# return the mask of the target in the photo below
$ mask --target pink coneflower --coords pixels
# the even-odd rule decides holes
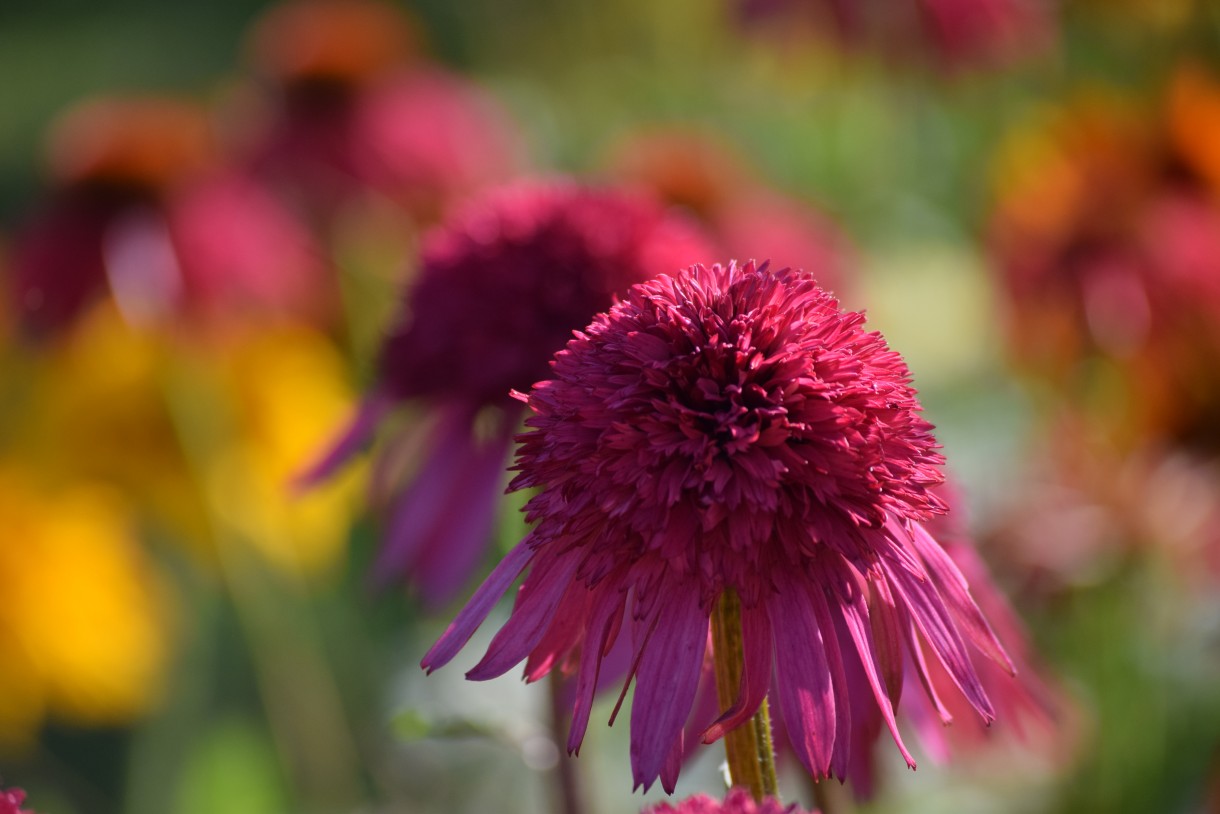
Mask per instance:
[[[31,335],[44,336],[62,331],[96,300],[111,294],[129,319],[144,320],[187,317],[226,317],[246,311],[316,317],[326,310],[326,282],[320,256],[309,234],[268,193],[247,176],[223,165],[211,139],[203,109],[188,102],[154,97],[94,98],[67,111],[51,135],[51,169],[53,186],[45,202],[18,234],[12,259],[12,302],[23,328]]]
[[[29,810],[21,807],[25,800],[26,795],[24,791],[18,788],[12,788],[8,789],[0,789],[0,814],[34,814]]]
[[[519,165],[517,129],[506,112],[477,85],[422,58],[415,27],[397,6],[375,0],[299,0],[274,6],[253,28],[249,61],[268,86],[259,115],[247,117],[259,125],[246,135],[252,166],[314,214],[328,219],[339,205],[369,193],[390,198],[423,223],[435,222],[448,207],[477,189],[507,179]]]
[[[784,37],[804,27],[852,48],[868,48],[883,56],[928,56],[942,68],[955,69],[970,65],[984,65],[1025,55],[1046,45],[1052,38],[1054,0],[737,0],[738,16],[750,27],[772,27]]]
[[[924,647],[938,659],[982,719],[995,717],[964,641],[1010,668],[1007,657],[970,597],[961,573],[921,524],[945,509],[933,492],[942,462],[901,358],[802,272],[750,264],[691,268],[635,287],[556,356],[550,376],[524,397],[534,414],[526,424],[512,488],[538,488],[525,511],[536,527],[500,564],[422,661],[429,671],[450,662],[519,574],[530,567],[509,620],[467,677],[479,681],[502,674],[526,657],[526,680],[535,680],[559,664],[577,667],[578,693],[568,745],[574,752],[582,742],[603,656],[627,626],[635,655],[624,687],[636,680],[631,726],[631,754],[635,784],[647,787],[657,778],[672,792],[680,766],[683,729],[702,673],[712,608],[727,591],[740,598],[744,657],[737,703],[703,731],[710,741],[751,718],[775,679],[779,708],[799,759],[814,777],[847,775],[856,707],[875,704],[909,765],[915,766],[898,733],[893,708],[902,684],[904,651],[928,687]]]
[[[332,453],[304,478],[307,483],[324,478],[364,443],[390,408],[409,401],[423,402],[438,426],[415,481],[398,497],[377,571],[383,579],[410,574],[427,604],[444,602],[466,583],[484,552],[509,447],[523,409],[508,395],[546,376],[548,360],[576,330],[633,284],[688,263],[707,249],[699,233],[652,200],[612,190],[558,182],[521,182],[478,198],[427,237],[419,276],[404,300],[402,316],[382,346],[377,383],[359,416]]]
[[[992,224],[994,255],[1005,293],[1014,356],[1028,371],[1055,386],[1079,407],[1100,406],[1089,417],[1123,446],[1134,447],[1149,437],[1214,450],[1217,444],[1214,417],[1220,398],[1220,250],[1220,208],[1216,207],[1212,175],[1216,161],[1202,146],[1220,135],[1220,93],[1192,68],[1176,77],[1168,92],[1169,115],[1109,99],[1085,98],[1043,115],[1043,121],[1014,133],[997,161],[998,194]]]
[[[925,752],[938,762],[967,755],[998,735],[1012,734],[1028,745],[1050,746],[1049,737],[1056,733],[1053,717],[1061,703],[1055,692],[1045,683],[1036,667],[1038,660],[1021,621],[995,583],[967,529],[967,516],[960,493],[944,484],[935,491],[953,510],[930,520],[924,526],[941,545],[970,586],[970,592],[1000,638],[1019,676],[1017,680],[997,663],[972,653],[971,661],[995,709],[998,726],[985,726],[972,715],[969,703],[955,690],[952,676],[924,649],[933,694],[909,694],[903,701],[901,713],[911,724]],[[876,762],[868,740],[860,746],[859,760],[853,761],[850,777],[854,794],[863,800],[874,796]],[[880,735],[883,723],[873,707],[856,723],[860,731]],[[917,675],[915,662],[907,661],[904,668],[909,678]]]
[[[777,800],[769,797],[760,802],[756,802],[747,789],[740,787],[735,787],[729,790],[723,802],[702,794],[694,795],[676,803],[662,802],[645,808],[640,814],[807,814],[795,804],[785,806]]]
[[[776,262],[799,267],[812,274],[821,286],[843,298],[850,286],[852,246],[828,215],[813,206],[772,189],[745,157],[716,135],[695,129],[674,127],[649,129],[629,135],[616,144],[609,160],[612,173],[630,183],[642,185],[670,203],[691,212],[710,232],[724,256],[742,258],[768,255]]]

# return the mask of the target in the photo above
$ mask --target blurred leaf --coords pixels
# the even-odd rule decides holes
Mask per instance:
[[[188,759],[176,809],[181,814],[278,814],[288,809],[275,750],[266,734],[248,722],[235,720],[221,722],[204,732]]]

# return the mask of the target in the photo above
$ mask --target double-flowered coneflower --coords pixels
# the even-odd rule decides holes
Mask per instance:
[[[962,574],[922,524],[946,509],[934,492],[942,461],[901,357],[802,271],[746,265],[697,266],[635,286],[556,355],[549,378],[521,397],[533,411],[521,440],[513,488],[537,490],[525,509],[534,529],[507,555],[422,661],[429,671],[450,662],[516,578],[529,568],[510,617],[468,678],[495,678],[526,658],[525,678],[535,680],[556,667],[574,669],[578,686],[568,747],[577,750],[585,734],[603,657],[619,636],[629,636],[634,657],[623,690],[636,681],[631,717],[631,757],[635,783],[647,787],[657,778],[672,791],[680,766],[683,733],[708,652],[710,619],[727,600],[736,606],[741,647],[736,655],[740,677],[720,718],[699,722],[706,742],[746,724],[762,704],[774,679],[778,707],[799,760],[814,777],[846,776],[855,735],[855,709],[874,704],[912,768],[893,716],[909,659],[927,692],[933,692],[924,653],[931,653],[984,722],[995,714],[970,659],[969,644],[1011,670],[1010,662],[969,594]]]
[[[640,814],[807,814],[795,804],[785,806],[776,799],[768,797],[761,801],[756,801],[747,790],[741,787],[734,787],[728,791],[724,800],[720,801],[703,794],[697,794],[682,800],[675,804],[664,802],[645,808]]]
[[[383,343],[376,383],[360,414],[332,452],[305,479],[307,483],[325,477],[365,442],[391,408],[410,402],[424,406],[437,424],[415,479],[396,496],[378,568],[381,579],[408,576],[427,604],[435,605],[452,597],[471,577],[486,548],[511,440],[524,409],[508,395],[546,377],[548,361],[573,333],[634,284],[689,263],[707,249],[701,234],[651,199],[611,189],[557,180],[522,182],[482,195],[430,234],[423,251],[421,272],[404,299],[402,315]]]

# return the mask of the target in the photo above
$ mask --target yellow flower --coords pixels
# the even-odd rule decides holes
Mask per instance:
[[[20,396],[23,402],[3,432],[10,437],[10,449],[54,482],[71,483],[82,479],[113,484],[169,535],[199,546],[206,536],[206,522],[198,488],[190,471],[164,394],[164,371],[169,360],[164,341],[155,334],[130,327],[111,304],[92,309],[70,333],[53,346],[25,360],[30,388]]]
[[[168,610],[165,593],[138,543],[131,537],[123,505],[112,492],[90,484],[46,494],[32,490],[19,471],[0,471],[0,519],[7,537],[0,551],[0,681],[0,744],[27,740],[46,714],[82,725],[122,723],[148,710],[159,696],[168,647]]]
[[[291,481],[310,461],[352,410],[352,393],[346,382],[344,362],[329,340],[306,327],[282,326],[245,335],[218,357],[221,363],[217,371],[219,390],[227,399],[231,424],[224,441],[216,446],[206,462],[206,478],[214,513],[273,564],[291,572],[316,573],[332,566],[344,551],[351,520],[358,476],[352,474],[327,487],[296,497],[290,490]]]

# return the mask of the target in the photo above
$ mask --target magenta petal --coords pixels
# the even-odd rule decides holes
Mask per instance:
[[[470,680],[487,680],[503,674],[520,662],[535,648],[555,619],[555,612],[580,563],[580,552],[568,553],[553,557],[541,553],[533,569],[521,587],[515,606],[509,619],[493,638],[483,659],[465,675]]]
[[[590,624],[588,609],[593,593],[582,581],[574,580],[569,584],[554,613],[554,619],[541,639],[529,654],[525,667],[524,678],[527,683],[531,683],[545,676],[570,651],[579,645],[586,628]]]
[[[414,565],[414,580],[425,607],[436,608],[447,602],[466,585],[484,557],[493,530],[515,423],[506,421],[506,428],[484,444],[474,446],[452,483],[443,507],[438,507],[430,537],[420,549]]]
[[[291,486],[294,491],[302,492],[316,486],[330,477],[353,457],[372,437],[378,424],[396,403],[390,396],[374,390],[360,405],[355,415],[338,436],[326,447],[326,451],[311,465],[293,478]]]
[[[918,640],[918,635],[915,629],[913,620],[908,620],[903,629],[904,640],[911,658],[914,669],[926,695],[943,724],[950,724],[954,718],[940,697],[931,678],[923,652]]]
[[[592,611],[587,627],[587,633],[581,653],[575,701],[567,746],[569,753],[577,753],[586,731],[607,644],[623,614],[624,608],[624,595],[617,589],[604,588],[596,594],[592,602]]]
[[[655,612],[660,621],[645,644],[636,675],[637,682],[632,706],[631,729],[631,759],[635,786],[647,789],[657,777],[663,764],[681,735],[683,725],[692,707],[706,649],[709,617],[700,606],[697,586],[672,586],[662,597]]]
[[[772,655],[770,619],[764,606],[760,605],[753,608],[742,608],[743,669],[741,675],[741,685],[734,705],[720,716],[702,735],[703,743],[711,743],[750,718],[756,711],[766,697],[770,685],[772,670]]]
[[[480,586],[469,601],[421,661],[421,666],[430,673],[448,663],[465,644],[485,619],[498,600],[524,569],[534,555],[532,536],[527,536],[510,551]]]
[[[853,795],[859,800],[865,800],[873,796],[876,777],[876,754],[875,745],[881,733],[883,722],[881,711],[871,692],[863,691],[868,681],[858,653],[851,644],[851,636],[843,619],[838,617],[835,622],[848,685],[859,690],[851,693],[850,702],[852,729],[847,775],[852,787]]]
[[[868,613],[878,666],[892,706],[897,710],[902,693],[904,674],[903,638],[902,629],[904,622],[900,617],[893,597],[885,581],[881,579],[869,580],[870,598],[868,605]]]
[[[438,532],[438,526],[448,524],[452,520],[446,513],[448,498],[460,487],[466,461],[475,453],[472,424],[473,416],[468,409],[457,407],[445,407],[437,427],[435,441],[410,485],[398,501],[375,567],[375,578],[381,585],[402,574],[411,567],[426,541]]]
[[[833,635],[833,631],[822,631],[817,622],[810,592],[823,590],[818,584],[810,585],[802,576],[783,571],[776,575],[776,591],[765,598],[774,636],[775,668],[780,707],[790,740],[799,760],[815,778],[827,777],[832,758],[836,724],[835,699],[823,641],[823,635]]]
[[[1012,661],[1002,646],[968,590],[968,584],[963,574],[944,549],[928,533],[920,523],[911,523],[909,538],[927,566],[929,575],[943,598],[949,602],[956,621],[968,638],[982,652],[1013,675],[1017,672]]]
[[[904,713],[907,720],[916,733],[920,744],[933,762],[939,765],[945,764],[951,756],[950,747],[945,734],[952,731],[939,720],[930,700],[926,697],[913,693],[904,707]]]
[[[663,788],[669,795],[674,792],[686,750],[685,745],[685,734],[684,730],[679,730],[677,737],[674,741],[660,771],[660,780]]]
[[[941,598],[929,580],[919,580],[903,568],[884,565],[886,576],[914,619],[919,629],[968,701],[988,723],[995,719],[994,710],[970,661],[965,647]]]
[[[858,735],[853,729],[852,695],[847,677],[844,656],[842,652],[840,629],[844,626],[841,620],[837,625],[824,593],[815,591],[813,595],[813,607],[818,626],[823,632],[823,639],[835,700],[835,739],[830,767],[831,774],[841,780],[845,779],[850,764],[852,740]]]
[[[841,615],[858,654],[868,682],[883,718],[895,742],[909,767],[915,768],[916,763],[904,744],[898,731],[894,713],[889,694],[879,675],[866,603],[862,592],[854,588],[851,596],[842,598],[840,607]]]

